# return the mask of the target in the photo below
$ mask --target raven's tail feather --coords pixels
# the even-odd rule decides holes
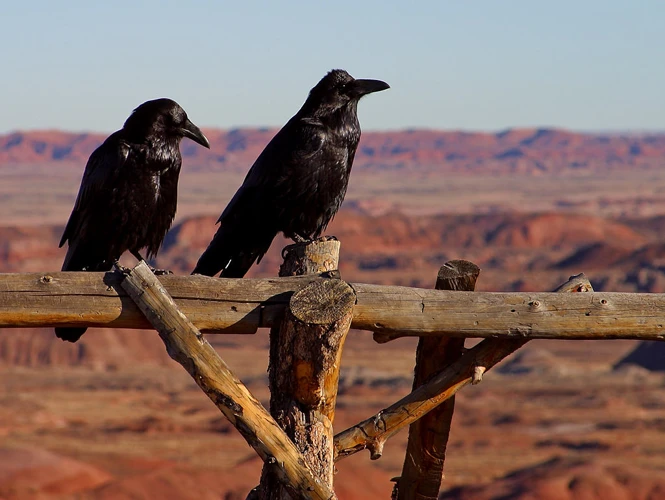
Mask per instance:
[[[237,278],[243,278],[253,264],[265,254],[273,240],[276,233],[271,234],[267,232],[262,235],[255,235],[239,234],[227,225],[222,224],[207,248],[199,259],[192,274],[199,274],[209,276],[213,276],[220,272],[220,277]]]
[[[62,271],[81,271],[83,270],[93,272],[109,271],[112,267],[112,262],[105,260],[95,262],[91,256],[91,252],[70,241],[70,245],[62,267]],[[72,342],[73,343],[77,342],[87,329],[86,327],[56,327],[55,332],[56,336],[64,341]]]
[[[64,341],[66,341],[74,343],[78,341],[82,335],[86,332],[87,328],[83,327],[77,328],[55,327],[55,332],[56,336]]]

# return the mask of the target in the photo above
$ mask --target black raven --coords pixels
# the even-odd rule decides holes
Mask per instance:
[[[62,267],[62,271],[108,271],[127,249],[139,260],[144,260],[138,251],[145,247],[148,257],[156,255],[176,213],[178,179],[181,167],[180,141],[185,136],[209,149],[209,142],[200,129],[189,120],[184,110],[173,100],[163,98],[145,102],[135,109],[126,121],[122,129],[112,134],[91,155],[85,168],[77,198],[60,243],[61,248],[67,240],[69,247]],[[87,328],[55,328],[57,337],[75,343]]]
[[[272,139],[250,169],[243,183],[223,212],[218,221],[220,227],[192,273],[212,276],[221,271],[221,277],[243,277],[255,261],[260,261],[279,232],[296,241],[305,241],[318,238],[337,212],[344,198],[354,157],[361,134],[357,113],[357,104],[361,97],[370,93],[388,89],[390,85],[378,80],[353,79],[345,70],[332,70],[311,90],[307,99],[301,108]]]

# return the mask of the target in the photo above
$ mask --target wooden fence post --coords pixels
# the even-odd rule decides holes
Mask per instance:
[[[406,454],[401,476],[395,482],[393,497],[399,500],[437,500],[442,479],[445,455],[454,409],[455,400],[454,396],[410,425]],[[464,339],[449,337],[421,337],[417,347],[413,389],[416,389],[437,373],[453,363],[462,356],[464,349]],[[443,290],[473,291],[481,269],[471,262],[463,260],[454,260],[446,263],[439,269],[435,289]]]
[[[349,285],[337,278],[311,283],[293,295],[280,327],[271,328],[269,378],[271,395],[270,412],[304,456],[305,462],[326,487],[332,490],[334,463],[334,435],[332,426],[337,394],[342,348],[352,320],[355,293]],[[284,250],[285,260],[280,269],[280,276],[286,276],[337,271],[340,243],[336,240],[318,240],[310,243],[293,245]],[[269,468],[264,467],[257,497],[263,500],[290,499],[288,492],[279,484]]]

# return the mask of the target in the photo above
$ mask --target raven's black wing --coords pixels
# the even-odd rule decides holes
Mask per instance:
[[[279,230],[279,223],[285,204],[281,201],[294,195],[293,181],[313,174],[308,167],[321,152],[326,142],[326,133],[321,123],[311,119],[294,117],[284,126],[265,148],[250,169],[243,183],[218,219],[220,226],[208,247],[199,260],[193,273],[212,276],[221,271],[221,276],[242,277],[254,262],[261,259]]]
[[[217,222],[220,223],[242,212],[239,208],[263,203],[264,205],[273,201],[275,197],[288,197],[289,185],[294,182],[294,177],[306,176],[311,173],[304,164],[309,163],[324,147],[326,135],[322,125],[317,121],[310,119],[291,120],[271,141],[257,159],[250,169],[243,183],[223,212]]]
[[[90,230],[98,211],[113,209],[104,203],[110,199],[110,186],[125,163],[129,155],[129,146],[122,141],[117,139],[114,134],[92,153],[86,165],[76,202],[64,231],[59,246],[63,246],[65,242],[69,241],[69,249],[63,265],[63,270],[77,270],[72,261],[81,242],[86,241],[91,235]]]

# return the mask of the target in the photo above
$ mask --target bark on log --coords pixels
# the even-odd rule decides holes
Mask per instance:
[[[293,244],[286,247],[282,250],[283,261],[279,271],[279,277],[308,275],[332,272],[338,270],[339,260],[339,254],[341,245],[340,241],[335,238],[327,237],[323,237],[311,242]]]
[[[628,339],[665,340],[665,294],[637,293],[589,293],[583,294],[456,292],[402,287],[349,283],[358,296],[351,328],[410,336],[434,336],[571,339]],[[120,279],[112,274],[61,272],[49,274],[0,274],[0,327],[38,327],[71,326],[134,328],[152,328],[120,285]],[[193,324],[203,332],[230,333],[254,333],[258,327],[273,327],[282,317],[292,293],[310,282],[325,278],[307,276],[256,280],[212,278],[200,276],[169,276],[159,278]]]
[[[281,428],[230,369],[203,336],[179,309],[173,299],[144,262],[140,262],[122,281],[122,286],[156,329],[164,343],[170,356],[184,367],[200,387],[236,428],[264,461],[275,476],[299,498],[328,500],[334,497],[332,491],[309,470],[302,455]]]
[[[340,459],[367,448],[370,452],[370,458],[374,460],[381,457],[385,441],[391,437],[404,427],[412,423],[451,397],[460,389],[470,383],[479,383],[483,374],[503,359],[521,347],[531,339],[524,338],[505,340],[498,338],[491,338],[482,341],[468,351],[454,363],[435,376],[425,384],[397,402],[366,420],[340,433],[335,436],[335,460]],[[558,293],[565,292],[593,292],[591,284],[583,273],[572,277],[564,284],[557,288]],[[583,293],[582,295],[594,296],[594,293]]]
[[[280,327],[271,329],[269,377],[271,395],[270,412],[303,454],[305,462],[318,478],[332,490],[334,465],[333,424],[337,392],[342,348],[351,323],[355,294],[349,285],[337,278],[314,282],[294,294]],[[330,271],[338,269],[339,241],[322,239],[310,243],[293,245],[286,249],[284,262],[280,269],[280,275]],[[267,466],[262,475],[258,498],[264,500],[286,500],[290,497],[277,481]]]
[[[393,496],[399,500],[436,500],[439,494],[447,445],[454,411],[455,400],[453,396],[410,425],[406,454],[401,476],[395,482]],[[416,354],[416,363],[414,377],[413,390],[418,388],[434,375],[453,363],[462,356],[464,348],[464,338],[434,337],[422,337],[419,341]],[[440,290],[473,291],[481,269],[471,262],[463,260],[454,260],[448,262],[441,267],[438,274],[435,289]]]

